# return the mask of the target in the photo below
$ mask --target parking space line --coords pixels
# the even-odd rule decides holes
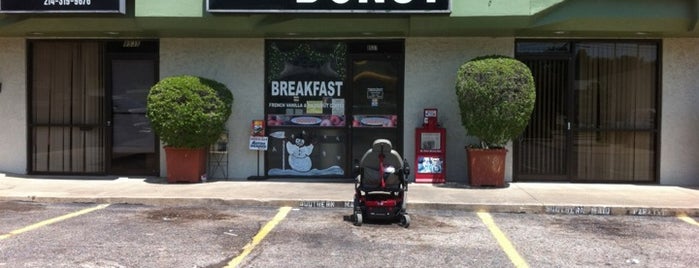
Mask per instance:
[[[43,221],[21,228],[10,232],[6,234],[0,235],[0,240],[3,240],[19,234],[43,227],[52,224],[68,219],[75,217],[108,207],[111,204],[102,204],[97,206],[68,214]]]
[[[699,226],[699,223],[698,223],[692,218],[687,215],[688,214],[683,213],[679,213],[676,217],[683,221],[696,226]]]
[[[227,267],[238,267],[242,261],[266,236],[268,234],[276,227],[276,225],[284,219],[292,209],[291,207],[281,207],[276,215],[253,237],[252,241],[242,248],[244,249],[242,253],[228,263]]]
[[[515,267],[520,268],[528,268],[529,266],[516,250],[505,234],[503,233],[495,223],[492,217],[489,213],[480,211],[482,212],[477,212],[477,214],[493,235],[502,249],[506,254]]]

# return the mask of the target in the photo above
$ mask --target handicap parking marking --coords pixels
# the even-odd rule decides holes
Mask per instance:
[[[290,207],[281,207],[276,215],[266,224],[260,230],[253,238],[252,241],[243,247],[243,252],[235,258],[228,263],[227,267],[238,267],[241,263],[264,238],[283,220],[284,220],[292,208]]]
[[[481,211],[476,213],[482,221],[488,228],[497,241],[501,248],[506,254],[515,267],[520,268],[528,268],[529,266],[525,260],[521,256],[507,237],[500,229],[496,224],[491,215],[487,212]]]
[[[692,218],[687,215],[688,214],[683,213],[679,213],[677,216],[677,218],[687,223],[697,226],[699,226],[699,223]]]
[[[10,232],[6,234],[0,235],[0,240],[2,240],[33,230],[49,225],[72,218],[92,212],[103,209],[109,206],[111,204],[100,204],[100,205],[71,213],[50,219],[39,222],[16,230]]]

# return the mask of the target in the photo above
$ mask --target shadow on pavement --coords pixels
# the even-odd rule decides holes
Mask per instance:
[[[510,187],[510,183],[506,182],[505,187],[483,186],[472,186],[466,183],[459,183],[451,182],[453,183],[446,182],[448,183],[440,184],[433,184],[434,187],[442,188],[461,189],[483,190],[495,190],[508,188]]]

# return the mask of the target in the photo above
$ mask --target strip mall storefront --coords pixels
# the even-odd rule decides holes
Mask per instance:
[[[506,178],[512,181],[627,182],[675,185],[697,185],[699,150],[699,113],[693,104],[699,101],[699,44],[696,18],[680,11],[697,9],[695,5],[679,1],[552,1],[458,1],[438,0],[334,1],[264,1],[186,0],[174,5],[164,0],[136,1],[70,1],[67,6],[43,1],[4,1],[0,1],[0,121],[0,172],[23,174],[165,176],[164,154],[145,117],[145,98],[151,85],[161,78],[181,74],[193,74],[217,80],[229,86],[235,97],[233,114],[227,124],[226,158],[220,158],[227,171],[209,175],[239,181],[258,174],[274,177],[313,178],[349,178],[354,159],[360,158],[375,138],[388,138],[412,166],[416,157],[415,130],[422,125],[424,108],[437,108],[439,125],[446,129],[446,182],[467,182],[464,146],[478,141],[462,128],[454,92],[456,70],[465,61],[482,55],[501,54],[516,57],[531,67],[537,83],[537,106],[527,131],[509,146]],[[249,149],[251,121],[264,121],[269,150],[260,153]]]

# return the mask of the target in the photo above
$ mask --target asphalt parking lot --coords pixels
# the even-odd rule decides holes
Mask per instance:
[[[699,249],[695,246],[699,238],[699,227],[695,218],[679,217],[571,215],[518,214],[456,211],[452,210],[409,210],[413,219],[410,228],[403,228],[393,223],[373,221],[358,227],[343,219],[352,212],[346,208],[287,208],[223,206],[193,207],[150,206],[126,204],[87,204],[75,203],[57,204],[7,201],[0,204],[0,267],[326,267],[634,267],[696,267],[699,262]]]

